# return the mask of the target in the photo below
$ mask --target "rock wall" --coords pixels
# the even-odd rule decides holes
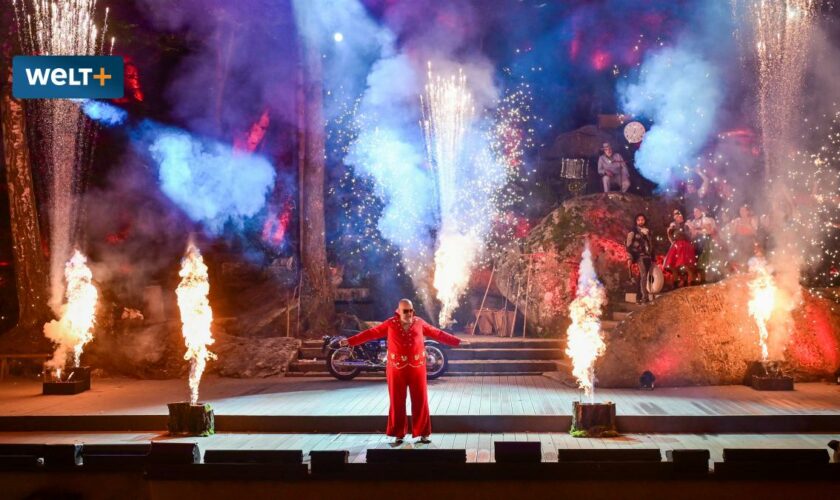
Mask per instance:
[[[211,364],[211,369],[223,377],[249,378],[258,377],[260,378],[286,374],[289,365],[296,357],[301,344],[301,340],[289,337],[251,338],[236,337],[224,335],[219,338],[215,349],[218,359]]]
[[[759,335],[754,321],[748,314],[749,275],[730,278],[715,284],[680,289],[661,296],[652,304],[632,314],[606,336],[607,349],[596,365],[597,385],[603,387],[637,387],[639,375],[645,370],[651,370],[657,378],[656,386],[673,386],[739,384],[743,382],[749,362],[760,359]],[[799,381],[811,381],[831,377],[840,366],[840,305],[824,293],[816,294],[803,289],[801,302],[792,310],[793,325],[785,329],[782,317],[774,315],[770,332],[770,361],[779,361]]]
[[[139,378],[171,378],[186,377],[190,365],[183,359],[185,348],[179,321],[169,321],[146,326],[139,322],[119,323],[110,331],[100,330],[99,334],[88,347],[83,357],[84,363],[103,370],[106,374],[127,376]],[[223,322],[213,326],[214,343],[208,349],[217,355],[217,360],[208,362],[207,373],[217,373],[221,376],[243,378],[283,375],[300,348],[301,340],[289,337],[240,337],[226,333]]]
[[[619,193],[601,194],[570,198],[533,228],[521,247],[511,249],[499,262],[495,282],[502,294],[519,304],[520,310],[524,309],[529,257],[531,261],[528,318],[530,333],[545,336],[561,336],[568,325],[568,307],[575,294],[578,268],[585,241],[589,239],[597,274],[610,294],[622,292],[629,277],[624,242],[638,212],[647,214],[658,252],[665,252],[668,246],[665,230],[675,205],[663,200]]]

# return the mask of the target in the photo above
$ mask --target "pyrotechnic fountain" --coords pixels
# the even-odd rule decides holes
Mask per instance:
[[[750,303],[750,312],[757,322],[762,338],[762,364],[767,365],[767,331],[775,332],[774,344],[782,344],[792,322],[792,309],[801,299],[800,274],[809,257],[809,238],[805,235],[821,232],[817,227],[803,219],[791,200],[797,196],[808,197],[816,192],[811,185],[813,180],[807,168],[794,162],[794,154],[800,147],[800,115],[802,111],[804,82],[819,4],[818,0],[761,1],[733,2],[737,15],[739,5],[749,27],[746,47],[750,62],[754,61],[756,77],[757,123],[761,133],[765,173],[764,198],[777,201],[768,207],[767,222],[770,231],[775,235],[773,249],[767,253],[768,264],[777,272],[772,278],[762,264],[753,270],[758,276],[754,282],[760,289],[751,288],[755,294],[762,290],[766,300],[756,299]],[[770,292],[768,283],[775,288]],[[768,296],[775,295],[775,302]]]
[[[817,0],[781,0],[777,1],[759,0],[747,0],[746,5],[747,18],[751,26],[757,67],[758,119],[762,135],[765,152],[765,167],[768,177],[783,173],[775,164],[787,157],[787,142],[795,130],[791,126],[800,107],[802,84],[807,62],[808,47],[814,31]]]
[[[82,383],[87,385],[79,390],[89,389],[89,374],[87,370],[80,370],[80,359],[85,344],[92,340],[98,294],[96,287],[92,284],[92,272],[86,264],[87,260],[81,252],[77,250],[66,264],[64,274],[66,281],[66,301],[60,308],[60,319],[51,321],[44,326],[44,332],[47,337],[58,345],[52,359],[46,364],[46,368],[53,370],[53,381],[58,382],[68,381],[74,374],[77,380],[83,375]],[[71,370],[67,377],[62,378],[62,372],[67,366],[67,357],[71,352],[73,356]],[[46,384],[44,393],[49,393]]]
[[[573,402],[572,435],[593,436],[615,433],[615,404],[610,402],[599,404],[594,403],[594,368],[596,360],[605,352],[606,348],[600,323],[600,318],[606,299],[605,289],[598,279],[593,264],[588,240],[585,245],[580,264],[575,298],[570,305],[569,314],[572,323],[567,330],[567,343],[566,354],[571,358],[573,365],[572,372],[589,403]]]
[[[214,343],[211,332],[212,312],[208,299],[209,289],[208,269],[204,262],[200,252],[194,244],[190,243],[182,260],[180,274],[181,280],[176,290],[182,323],[182,332],[187,349],[183,359],[190,361],[189,385],[190,391],[190,401],[181,403],[169,403],[170,416],[169,429],[172,433],[187,432],[191,434],[213,434],[213,412],[208,405],[198,404],[200,383],[207,361],[215,358],[214,354],[208,350],[208,346]]]
[[[441,305],[438,322],[443,326],[449,325],[461,297],[466,289],[472,269],[484,251],[485,241],[497,214],[496,199],[498,193],[507,182],[507,174],[503,161],[495,156],[489,139],[478,130],[475,115],[475,105],[463,72],[448,78],[434,75],[429,63],[428,80],[421,101],[423,116],[422,124],[428,161],[434,176],[434,186],[438,202],[438,220],[437,247],[434,255],[435,269],[433,284]]]
[[[78,102],[62,99],[49,99],[38,103],[35,109],[39,126],[47,140],[45,155],[51,167],[49,174],[50,278],[51,291],[49,304],[55,313],[59,314],[63,292],[61,270],[71,251],[79,224],[76,198],[83,189],[87,168],[95,137],[95,126],[84,119]],[[105,53],[108,9],[105,9],[103,30],[99,30],[94,19],[97,0],[34,0],[30,2],[11,0],[23,49],[33,55],[67,56],[72,55],[97,55]],[[113,37],[107,51],[113,50]]]

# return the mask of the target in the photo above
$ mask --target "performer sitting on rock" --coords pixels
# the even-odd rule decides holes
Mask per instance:
[[[695,278],[696,258],[694,248],[691,242],[691,235],[690,230],[686,223],[683,214],[678,210],[674,210],[673,215],[674,220],[667,229],[667,235],[672,244],[665,257],[663,265],[664,269],[670,271],[675,277],[675,288],[681,285],[688,286],[694,283]]]
[[[640,213],[636,215],[635,221],[635,225],[627,235],[626,242],[626,248],[629,255],[631,263],[637,263],[639,270],[639,294],[637,297],[637,303],[641,304],[650,301],[650,295],[647,288],[649,274],[651,270],[653,253],[652,239],[645,215]]]
[[[615,185],[620,187],[622,192],[627,192],[630,186],[629,174],[625,160],[619,153],[615,153],[609,143],[604,143],[602,148],[604,153],[599,157],[597,170],[598,174],[602,176],[603,188],[605,193],[609,193],[611,185]]]
[[[460,339],[428,324],[423,320],[415,316],[414,310],[411,300],[401,299],[397,308],[395,316],[374,327],[341,341],[342,346],[356,346],[372,340],[387,337],[387,363],[386,372],[390,401],[390,406],[386,434],[395,438],[394,444],[401,444],[408,431],[406,413],[406,394],[410,392],[412,417],[412,437],[420,437],[420,442],[425,444],[430,443],[431,425],[427,394],[425,337],[429,337],[444,344],[455,346],[460,345]]]

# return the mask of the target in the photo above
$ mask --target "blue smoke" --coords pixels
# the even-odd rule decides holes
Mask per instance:
[[[295,19],[302,36],[324,55],[323,73],[325,88],[330,89],[330,95],[325,98],[325,115],[330,120],[341,112],[342,100],[354,100],[360,96],[350,127],[358,132],[347,148],[342,162],[353,168],[354,175],[372,180],[383,209],[374,222],[381,236],[400,250],[400,256],[403,266],[424,299],[430,297],[428,264],[434,253],[434,233],[437,227],[435,209],[437,204],[433,180],[424,165],[425,155],[419,123],[420,117],[418,99],[421,87],[418,83],[421,79],[409,58],[398,52],[394,33],[369,16],[364,6],[356,0],[337,2],[326,0],[294,0]],[[337,32],[343,33],[343,40],[337,43],[333,35]]]
[[[619,86],[618,93],[625,112],[650,119],[653,123],[636,155],[635,164],[641,174],[661,187],[696,164],[698,155],[713,134],[719,109],[723,101],[722,83],[716,66],[695,51],[677,47],[663,49],[646,58],[643,63],[637,81]]]
[[[324,102],[326,120],[330,120],[342,111],[335,106],[343,99],[356,99],[364,89],[365,78],[372,62],[380,56],[382,48],[393,44],[393,34],[388,30],[384,29],[368,15],[366,8],[357,0],[347,0],[339,2],[332,0],[292,0],[295,22],[302,37],[324,56],[323,77],[331,94]],[[336,38],[336,34],[341,34],[340,40]]]
[[[203,223],[211,233],[220,234],[225,224],[229,222],[240,225],[244,218],[256,215],[265,206],[266,198],[275,183],[275,170],[269,161],[260,156],[236,151],[228,145],[207,139],[197,138],[182,130],[143,121],[134,141],[147,151],[159,168],[159,181],[162,191],[183,210],[194,221]]]
[[[209,232],[219,235],[227,222],[240,226],[244,219],[255,215],[265,206],[266,199],[274,185],[276,172],[271,163],[264,157],[234,150],[231,146],[208,139],[198,138],[181,129],[161,125],[146,119],[131,133],[134,146],[147,153],[158,167],[158,178],[161,190],[185,212],[195,222],[203,223]],[[104,125],[113,126],[124,124],[128,116],[124,110],[103,102],[87,100],[81,103],[83,112],[90,118]]]
[[[91,100],[80,100],[81,110],[86,116],[104,126],[111,127],[122,125],[127,120],[128,114],[125,110],[101,101]]]

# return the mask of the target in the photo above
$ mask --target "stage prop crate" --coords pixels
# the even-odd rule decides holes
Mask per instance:
[[[201,403],[196,404],[192,404],[188,402],[168,403],[169,415],[167,428],[170,434],[175,435],[208,436],[214,434],[215,430],[214,412],[210,405]]]
[[[750,363],[744,383],[756,390],[763,391],[790,391],[794,390],[794,378],[784,374],[778,363],[772,362],[767,362],[755,361]]]
[[[88,367],[76,367],[67,369],[62,371],[62,375],[67,374],[61,378],[57,378],[53,370],[45,368],[42,389],[43,395],[74,395],[89,390],[91,386],[91,369]]]
[[[570,432],[574,437],[614,437],[619,435],[615,424],[616,420],[616,408],[615,403],[610,402],[602,403],[593,403],[573,402],[572,425]]]

